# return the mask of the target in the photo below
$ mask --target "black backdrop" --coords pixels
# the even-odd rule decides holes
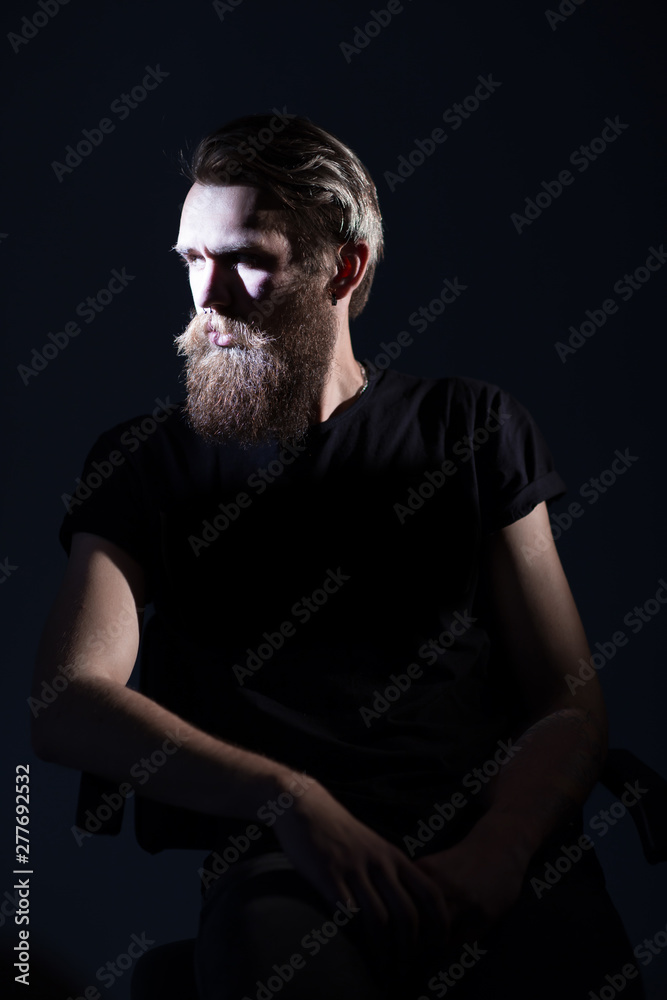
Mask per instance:
[[[0,601],[6,614],[3,747],[2,936],[6,955],[18,938],[12,912],[14,766],[30,763],[32,882],[30,925],[33,963],[59,966],[62,985],[32,996],[73,997],[95,984],[103,997],[128,998],[131,969],[108,986],[95,973],[143,933],[158,944],[194,933],[198,907],[198,852],[168,852],[152,858],[136,847],[128,817],[121,836],[76,842],[71,832],[78,780],[75,772],[37,761],[29,745],[27,694],[38,635],[66,562],[57,540],[64,492],[72,494],[85,452],[101,430],[183,393],[172,338],[187,320],[189,290],[170,248],[187,186],[175,168],[177,150],[213,127],[240,114],[276,108],[307,115],[356,149],[376,180],[386,227],[386,251],[367,310],[352,328],[358,357],[373,360],[404,329],[415,338],[391,364],[418,375],[464,374],[500,384],[531,409],[550,445],[570,493],[551,508],[562,519],[559,548],[593,648],[623,629],[629,639],[599,670],[610,710],[612,744],[627,746],[667,775],[663,715],[667,690],[663,652],[667,611],[654,601],[660,579],[667,576],[663,506],[663,299],[667,266],[656,267],[667,232],[665,205],[665,39],[658,0],[565,1],[545,12],[540,4],[411,0],[376,3],[246,0],[161,3],[28,1],[4,5],[4,177],[0,244],[5,282],[5,482]],[[591,833],[633,945],[666,929],[667,874],[646,864],[628,815],[602,835]],[[411,314],[438,296],[447,277],[466,290],[421,332],[409,324]],[[667,949],[643,969],[655,997],[667,996]],[[99,313],[76,308],[108,286],[113,270],[133,276],[118,293],[97,298]],[[487,100],[464,103],[465,117],[442,116],[475,92],[479,77],[493,80]],[[589,818],[613,801],[598,785],[586,809]],[[617,450],[635,457],[616,481],[609,472]],[[649,600],[646,622],[631,627],[622,619]],[[583,513],[569,524],[562,516],[575,500]],[[558,192],[557,175],[569,168],[571,181]],[[425,142],[438,127],[448,137],[440,143]]]

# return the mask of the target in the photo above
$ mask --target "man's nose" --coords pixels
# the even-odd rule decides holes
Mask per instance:
[[[233,286],[235,275],[231,270],[214,261],[207,261],[206,266],[193,279],[193,295],[196,306],[202,309],[212,308],[218,311],[228,310],[234,300],[234,290]]]

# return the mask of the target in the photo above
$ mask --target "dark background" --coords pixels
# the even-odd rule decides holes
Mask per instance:
[[[13,885],[13,777],[16,763],[30,763],[32,881],[30,939],[36,971],[38,956],[61,970],[62,985],[43,995],[65,999],[96,983],[104,997],[128,998],[130,971],[107,989],[95,979],[96,970],[126,950],[133,933],[161,943],[196,933],[201,852],[166,852],[153,858],[136,847],[129,816],[119,837],[75,842],[72,833],[78,774],[37,760],[29,745],[27,696],[38,636],[66,565],[56,534],[85,454],[101,430],[154,407],[156,398],[181,398],[180,365],[171,341],[188,320],[189,290],[171,247],[187,185],[176,172],[176,151],[234,116],[277,107],[308,116],[343,139],[359,154],[376,180],[386,228],[386,252],[365,314],[352,327],[357,356],[371,359],[404,328],[415,338],[394,363],[398,369],[422,375],[460,374],[484,379],[508,389],[535,415],[570,490],[551,510],[561,515],[577,499],[585,510],[557,542],[592,646],[622,628],[631,640],[599,671],[611,718],[611,744],[625,746],[666,775],[664,638],[667,610],[662,610],[633,635],[622,618],[654,595],[667,570],[663,492],[664,266],[625,303],[612,287],[667,239],[665,203],[665,36],[660,3],[647,0],[585,0],[552,29],[540,3],[410,1],[368,45],[347,60],[341,49],[384,3],[245,0],[220,16],[211,2],[147,3],[70,0],[16,52],[3,37],[5,78],[2,235],[5,320],[4,423],[7,452],[1,559],[13,567],[0,588],[4,627],[3,815],[1,895]],[[646,864],[632,820],[627,815],[603,837],[592,835],[633,946],[666,928],[667,871]],[[82,332],[25,385],[18,369],[73,319],[77,304],[107,286],[112,270],[125,268],[135,279]],[[553,345],[611,296],[620,308],[577,352],[561,362]],[[519,235],[509,218],[565,168],[575,181]],[[438,126],[450,137],[392,193],[384,175]],[[421,335],[408,325],[408,317],[456,277],[468,289]],[[108,116],[116,129],[59,182],[51,165]],[[170,75],[122,122],[109,106],[157,64]],[[583,173],[568,162],[571,152],[601,134],[606,116],[629,125]],[[455,132],[441,114],[473,92],[480,74],[502,84]],[[580,486],[610,467],[616,448],[638,458],[593,505],[579,495]],[[4,4],[1,33],[19,32],[40,8],[36,2]],[[643,971],[652,998],[667,997],[667,949]],[[18,940],[8,904],[0,917],[6,951]],[[613,801],[599,785],[586,807],[588,818]]]

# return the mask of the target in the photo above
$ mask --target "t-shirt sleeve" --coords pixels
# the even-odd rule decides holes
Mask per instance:
[[[126,426],[122,424],[98,436],[86,457],[72,493],[63,493],[62,500],[66,510],[59,532],[59,540],[66,552],[70,552],[72,536],[75,532],[89,532],[97,534],[116,544],[145,567],[147,563],[147,546],[150,533],[149,528],[145,486],[135,456],[137,441],[122,430]]]
[[[566,492],[566,485],[556,469],[552,455],[538,426],[528,410],[509,393],[494,385],[485,385],[479,396],[475,432],[479,444],[475,452],[482,523],[484,530],[491,532],[501,529],[530,513],[539,502],[555,500]]]

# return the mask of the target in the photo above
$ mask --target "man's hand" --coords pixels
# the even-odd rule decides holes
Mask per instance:
[[[444,944],[457,949],[467,942],[472,943],[481,938],[516,901],[520,893],[526,867],[524,861],[499,839],[482,838],[473,832],[453,847],[417,860],[416,866],[431,878],[441,891],[451,917],[449,936]]]
[[[318,890],[331,906],[349,901],[360,908],[359,918],[366,928],[369,942],[378,945],[376,957],[396,957],[396,948],[401,961],[408,962],[412,958],[419,938],[427,929],[436,931],[442,940],[447,934],[449,914],[440,890],[427,872],[421,871],[400,850],[357,819],[317,782],[313,781],[309,789],[277,819],[274,830],[283,849],[298,871]]]

